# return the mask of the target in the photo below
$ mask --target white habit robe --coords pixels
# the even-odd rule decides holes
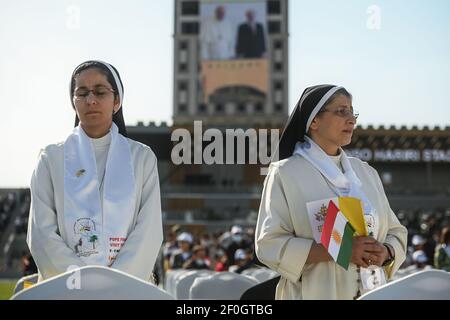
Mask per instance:
[[[47,146],[40,154],[38,163],[33,173],[31,181],[31,204],[28,228],[27,241],[30,250],[39,270],[39,281],[64,273],[71,266],[81,267],[86,265],[68,244],[68,236],[65,228],[64,211],[64,142]],[[157,158],[149,147],[128,138],[133,163],[136,191],[136,197],[135,210],[131,225],[129,225],[127,238],[111,267],[128,273],[146,281],[151,280],[152,271],[163,240],[160,192],[157,164]],[[101,182],[105,168],[111,137],[111,132],[104,137],[97,139],[91,139],[94,148],[99,180]],[[103,184],[99,193],[103,195]],[[103,201],[101,196],[101,207]]]
[[[276,299],[353,299],[357,294],[359,286],[357,266],[351,262],[347,271],[333,261],[310,264],[305,264],[313,241],[313,235],[307,211],[306,203],[337,196],[326,180],[316,168],[305,159],[296,154],[287,159],[272,163],[265,181],[260,207],[255,237],[255,246],[257,257],[266,265],[281,275],[276,291]],[[386,272],[391,277],[405,259],[407,236],[407,229],[401,225],[390,207],[380,179],[375,169],[359,159],[348,157],[352,167],[362,184],[362,188],[372,205],[379,215],[379,228],[377,236],[378,242],[391,244],[395,251],[395,262]]]

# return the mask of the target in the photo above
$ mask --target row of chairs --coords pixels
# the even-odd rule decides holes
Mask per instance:
[[[167,292],[171,294],[177,299],[207,299],[238,300],[246,291],[255,286],[270,279],[277,277],[278,273],[266,268],[253,268],[245,270],[242,274],[230,272],[215,272],[207,270],[186,270],[182,269],[170,270],[166,273],[166,278],[164,287]],[[221,287],[221,291],[216,289]]]
[[[14,300],[54,299],[67,300],[90,300],[94,299],[115,300],[148,300],[201,299],[224,300],[273,299],[276,285],[279,279],[274,272],[268,280],[260,282],[251,273],[263,273],[263,271],[255,270],[245,275],[227,272],[197,271],[190,271],[182,270],[169,272],[164,289],[120,271],[105,267],[89,266],[67,272],[58,276],[33,285],[37,278],[33,276],[21,279],[16,286]],[[432,269],[421,271],[391,282],[360,297],[361,300],[385,300],[402,299],[437,300],[450,300],[450,273],[445,271]]]

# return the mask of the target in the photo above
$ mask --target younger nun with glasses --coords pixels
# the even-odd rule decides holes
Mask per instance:
[[[278,151],[280,161],[272,162],[264,184],[255,238],[255,246],[257,257],[266,265],[281,275],[276,292],[276,299],[354,299],[366,292],[384,283],[399,267],[405,259],[407,231],[401,224],[390,207],[380,179],[374,168],[359,159],[348,157],[342,148],[350,143],[358,114],[353,113],[352,96],[342,87],[331,85],[318,85],[306,89],[302,95],[285,128],[279,144]],[[360,199],[369,236],[356,236],[352,238],[350,263],[347,270],[334,262],[323,245],[318,243],[319,228],[313,228],[311,221],[317,218],[318,211],[308,210],[309,203],[335,197],[352,197]]]
[[[163,239],[159,181],[156,157],[149,147],[128,138],[122,112],[123,85],[118,72],[112,65],[101,61],[88,61],[79,65],[73,72],[70,85],[70,95],[72,106],[76,114],[75,127],[64,142],[49,145],[41,152],[31,180],[31,205],[27,239],[28,245],[39,270],[39,282],[67,271],[69,267],[93,265],[106,266],[123,271],[146,281],[151,280],[152,271]]]

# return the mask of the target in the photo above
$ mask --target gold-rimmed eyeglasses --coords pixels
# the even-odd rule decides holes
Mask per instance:
[[[115,93],[116,91],[111,88],[100,86],[98,87],[93,88],[95,89],[80,88],[75,90],[74,93],[74,98],[78,100],[86,99],[89,95],[92,91],[92,93],[96,98],[100,99],[104,98],[107,94],[111,93]]]
[[[359,116],[359,112],[346,108],[339,108],[335,110],[322,109],[319,113],[324,112],[330,112],[340,117],[345,118],[349,118],[353,117],[356,121],[357,120]]]

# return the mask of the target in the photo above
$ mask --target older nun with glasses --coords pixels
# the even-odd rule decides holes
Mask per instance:
[[[75,128],[64,142],[49,145],[41,151],[38,162],[31,179],[31,205],[27,239],[28,245],[39,270],[39,282],[67,271],[69,267],[93,265],[106,266],[123,271],[146,281],[151,280],[152,271],[163,239],[159,181],[156,157],[149,147],[128,138],[122,112],[122,105],[124,89],[118,72],[111,64],[100,61],[87,61],[77,66],[71,77],[70,90],[71,103],[76,115]]]
[[[347,156],[342,148],[350,143],[358,115],[353,109],[351,95],[345,88],[333,85],[318,85],[305,89],[284,130],[278,148],[279,161],[271,163],[264,185],[255,238],[256,256],[266,265],[279,273],[281,277],[276,289],[276,299],[354,299],[366,292],[385,283],[401,265],[405,258],[407,231],[401,224],[390,207],[378,174],[369,164],[358,159]],[[322,244],[315,240],[311,219],[314,212],[308,211],[308,204],[335,197],[353,197],[361,200],[361,205],[367,227],[368,236],[356,236],[352,238],[351,245],[350,262],[347,270],[335,262]]]

